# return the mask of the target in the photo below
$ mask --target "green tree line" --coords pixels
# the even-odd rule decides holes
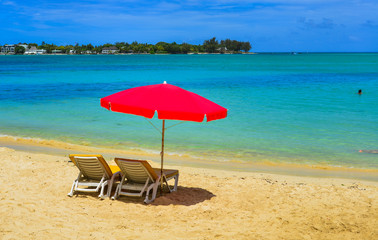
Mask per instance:
[[[42,49],[46,50],[46,53],[51,53],[58,52],[63,53],[80,54],[101,53],[104,48],[109,47],[116,47],[119,53],[137,53],[141,54],[145,53],[154,54],[176,54],[199,53],[235,53],[248,52],[252,49],[250,42],[243,42],[235,40],[227,39],[219,41],[215,37],[204,41],[203,44],[196,45],[187,43],[183,43],[179,44],[175,42],[170,43],[164,42],[159,42],[155,44],[141,43],[135,41],[131,43],[123,42],[117,42],[113,44],[108,43],[106,44],[95,46],[91,44],[81,44],[59,46],[54,44],[49,44],[43,41],[40,45],[33,43],[23,43],[29,47],[35,46],[38,49]],[[16,54],[23,54],[24,50],[17,48]]]

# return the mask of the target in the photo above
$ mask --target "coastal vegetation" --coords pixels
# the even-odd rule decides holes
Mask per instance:
[[[74,45],[60,45],[50,44],[43,41],[39,46],[37,43],[21,43],[14,45],[14,51],[10,52],[2,51],[2,53],[25,54],[35,54],[29,49],[35,49],[35,53],[39,50],[39,52],[50,54],[58,53],[65,54],[100,54],[98,53],[109,54],[120,53],[129,54],[133,53],[140,54],[173,54],[218,53],[230,53],[228,54],[237,53],[248,52],[252,49],[250,42],[244,42],[235,40],[227,39],[219,41],[214,37],[204,41],[203,44],[198,44],[198,45],[186,43],[185,42],[180,44],[175,42],[170,43],[164,42],[159,42],[155,44],[141,43],[135,41],[131,43],[123,42],[117,42],[113,44],[107,43],[102,45],[82,44],[77,43]],[[5,46],[11,46],[9,45],[3,45],[3,50]]]

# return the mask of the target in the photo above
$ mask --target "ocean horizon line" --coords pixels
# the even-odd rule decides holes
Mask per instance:
[[[5,54],[0,52],[0,56],[98,56],[106,56],[129,55],[152,55],[156,56],[173,55],[191,55],[189,56],[196,55],[235,55],[303,55],[310,54],[308,55],[315,54],[377,54],[378,52],[353,51],[347,52],[349,51],[331,51],[327,52],[321,51],[276,51],[273,52],[267,51],[254,51],[256,52],[228,53],[212,53],[202,52],[196,53],[198,52],[182,53],[113,53],[109,54],[99,53],[84,53],[80,54],[60,53],[54,53],[32,54]]]

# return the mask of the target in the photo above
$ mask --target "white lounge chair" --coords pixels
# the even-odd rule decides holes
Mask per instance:
[[[117,166],[109,166],[102,156],[103,155],[98,155],[70,154],[69,157],[73,163],[77,166],[80,171],[78,177],[74,181],[70,193],[68,193],[68,196],[73,197],[74,192],[78,191],[83,192],[98,192],[100,189],[100,195],[97,197],[104,199],[110,196],[112,186],[115,178],[121,174]],[[108,190],[106,195],[104,195],[104,190],[106,186],[108,186]]]
[[[152,168],[148,162],[144,160],[137,160],[129,159],[115,158],[115,162],[119,167],[121,171],[122,175],[121,182],[117,186],[114,196],[112,198],[113,200],[117,199],[120,195],[141,197],[145,191],[146,195],[144,202],[148,203],[152,202],[156,198],[157,190],[160,184],[161,177],[161,173],[160,169],[156,168]],[[165,169],[163,172],[163,181],[167,186],[170,192],[177,191],[178,180],[179,176],[179,171],[175,170]],[[175,182],[173,187],[168,186],[168,181],[175,178]],[[152,189],[152,195],[150,199],[149,196]]]

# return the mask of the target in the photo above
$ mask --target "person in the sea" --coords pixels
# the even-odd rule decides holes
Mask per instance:
[[[358,90],[358,94],[361,95],[362,94],[362,90],[360,90],[362,89]]]

